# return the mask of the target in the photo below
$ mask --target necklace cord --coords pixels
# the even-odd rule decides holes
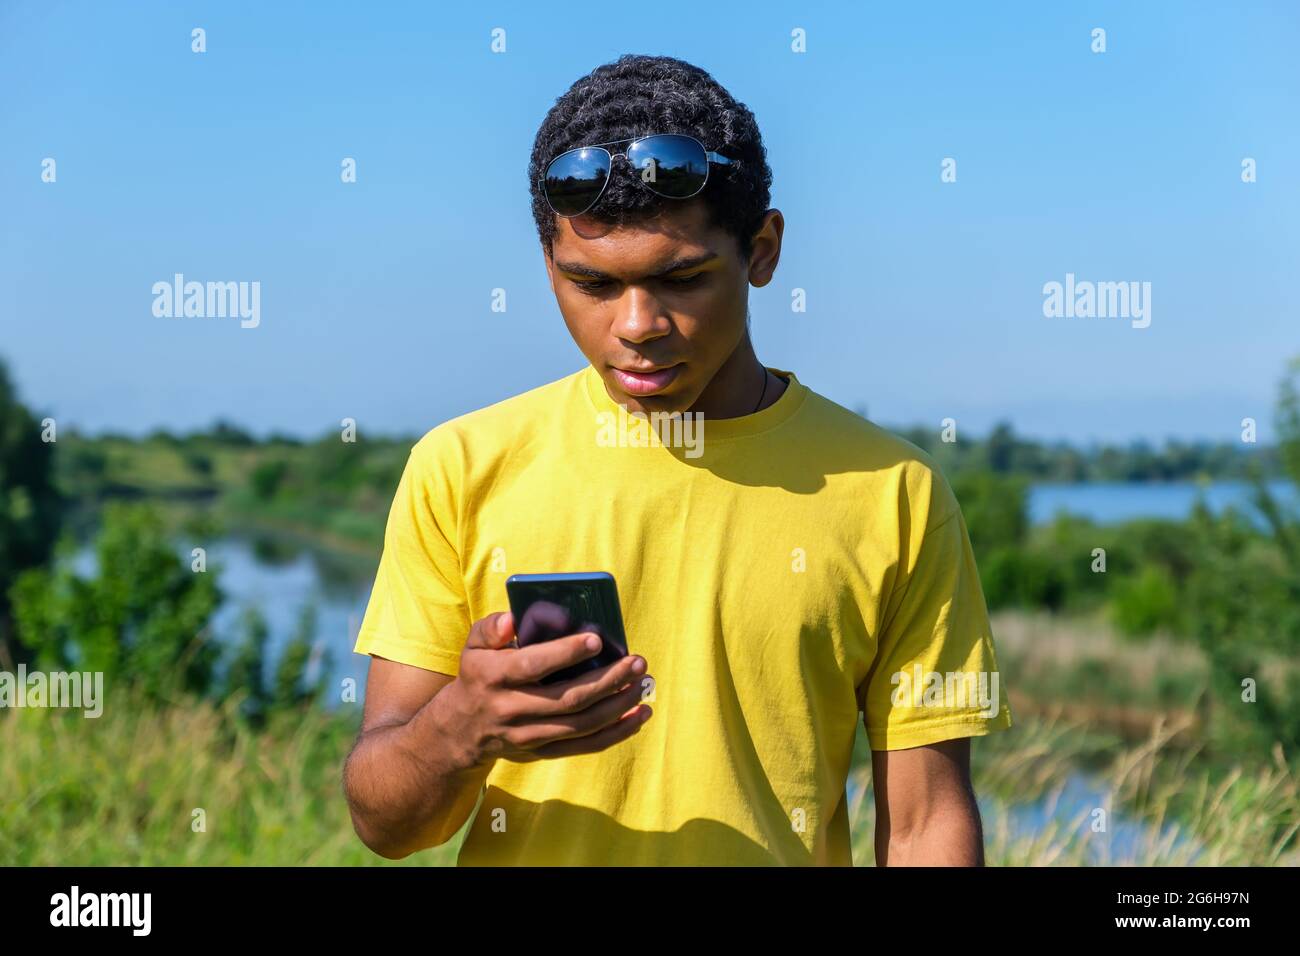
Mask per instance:
[[[762,389],[759,400],[751,414],[756,413],[762,405],[762,402],[765,397],[768,374],[767,370],[764,366],[763,372],[764,380]]]

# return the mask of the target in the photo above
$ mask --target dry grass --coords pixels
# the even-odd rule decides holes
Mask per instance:
[[[356,715],[312,713],[285,718],[258,734],[235,718],[238,700],[216,705],[196,703],[159,710],[136,701],[118,702],[95,721],[52,709],[0,711],[0,865],[359,865],[388,863],[369,852],[353,834],[340,784],[341,767],[355,735]],[[1093,774],[1081,770],[1097,741],[1083,724],[1018,715],[1015,728],[975,741],[975,780],[983,811],[990,864],[1053,865],[1102,864],[1297,865],[1300,855],[1290,844],[1300,826],[1300,803],[1295,776],[1277,751],[1266,764],[1216,774],[1199,766],[1195,749],[1170,747],[1181,726],[1159,720],[1146,740],[1114,749],[1105,768]],[[871,836],[874,817],[867,762],[855,770],[854,855],[859,865],[873,862]],[[454,862],[455,842],[403,863],[440,866]],[[1091,829],[1097,807],[1107,811],[1106,832]],[[194,811],[203,809],[207,828],[196,833]]]
[[[1300,851],[1293,840],[1300,825],[1300,788],[1279,747],[1273,751],[1271,763],[1248,772],[1238,767],[1221,776],[1197,767],[1197,750],[1169,746],[1186,729],[1186,725],[1158,720],[1146,741],[1116,750],[1106,769],[1094,774],[1080,771],[1088,727],[1056,718],[1019,720],[1014,729],[974,741],[974,781],[984,823],[987,862],[991,865],[1132,865],[1263,866],[1300,864]],[[852,816],[855,862],[862,866],[874,863],[874,817],[869,764],[855,770],[858,801]]]

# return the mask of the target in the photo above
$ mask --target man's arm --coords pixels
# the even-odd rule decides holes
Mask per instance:
[[[877,866],[984,866],[982,825],[970,777],[970,738],[961,738],[908,749],[872,752],[873,780],[876,809],[875,847]]]
[[[354,828],[363,843],[380,855],[395,860],[423,848],[440,845],[454,836],[472,812],[490,767],[475,768],[454,741],[442,732],[447,722],[440,712],[446,699],[439,700],[439,693],[455,680],[452,676],[371,656],[361,734],[345,765],[344,784]]]
[[[650,681],[644,658],[633,654],[550,686],[538,684],[540,678],[599,654],[601,638],[585,631],[521,649],[508,646],[514,636],[511,614],[499,611],[475,622],[466,641],[456,678],[372,655],[361,734],[344,767],[344,788],[356,833],[374,852],[394,860],[453,838],[471,814],[495,760],[532,761],[601,751],[637,733],[652,710],[640,701],[642,677]]]

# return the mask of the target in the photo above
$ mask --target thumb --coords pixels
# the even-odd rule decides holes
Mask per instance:
[[[512,615],[508,612],[496,612],[481,619],[473,626],[466,646],[490,649],[498,649],[510,644],[515,636]]]

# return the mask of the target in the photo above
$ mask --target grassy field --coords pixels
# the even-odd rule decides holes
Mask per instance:
[[[341,766],[356,734],[357,714],[328,715],[318,711],[283,717],[263,731],[253,732],[236,718],[237,699],[222,704],[192,703],[160,709],[135,701],[111,702],[98,720],[50,710],[14,710],[0,715],[0,865],[395,865],[369,852],[353,835],[341,787]],[[455,861],[451,848],[443,848],[404,862],[428,865]],[[203,811],[203,830],[196,827],[196,810]]]
[[[184,704],[158,710],[130,700],[107,708],[98,720],[47,710],[0,712],[0,865],[396,865],[369,852],[353,834],[341,790],[340,769],[356,733],[356,710],[332,715],[317,711],[280,719],[261,733],[252,733],[235,717],[238,701]],[[1300,826],[1300,799],[1295,778],[1277,753],[1269,762],[1215,773],[1197,767],[1195,750],[1169,746],[1179,726],[1158,723],[1147,740],[1127,745],[1060,718],[1018,718],[1014,729],[975,740],[975,781],[983,809],[988,860],[992,864],[1051,865],[1094,863],[1241,865],[1296,865],[1297,850],[1283,850]],[[859,740],[852,813],[855,862],[872,864],[873,805],[865,740]],[[1094,808],[1056,805],[1071,780],[1089,765],[1088,775],[1114,828],[1119,820],[1136,833],[1118,853],[1105,833],[1093,831]],[[456,842],[402,861],[401,865],[447,865],[454,862]],[[1044,818],[1029,827],[1021,819],[1026,810]],[[195,828],[196,810],[203,810],[204,829]]]
[[[1211,704],[1208,661],[1197,645],[1161,633],[1138,641],[1119,637],[1100,610],[1067,616],[1003,610],[992,617],[1000,664],[1016,727],[975,741],[975,783],[982,802],[989,862],[1040,865],[1092,863],[1243,865],[1297,864],[1293,843],[1300,820],[1295,776],[1281,750],[1235,746],[1227,732],[1236,707]],[[0,711],[0,864],[394,865],[370,853],[354,836],[341,791],[340,767],[356,734],[356,712],[286,716],[256,733],[237,720],[238,700],[218,705],[190,702],[159,710],[128,699],[93,721],[47,711]],[[220,535],[219,524],[273,531],[361,559],[366,576],[373,570],[392,487],[407,451],[401,442],[376,442],[365,462],[334,445],[242,447],[208,443],[195,447],[103,439],[66,459],[63,483],[93,526],[96,505],[113,497],[144,498],[163,508],[175,526],[209,521],[208,537]],[[851,790],[855,860],[862,865],[873,861],[869,749],[860,733]],[[444,865],[455,861],[455,844],[403,860],[403,865]],[[1274,685],[1294,686],[1300,665],[1282,658]],[[1108,830],[1098,830],[1099,810],[1105,811]]]

